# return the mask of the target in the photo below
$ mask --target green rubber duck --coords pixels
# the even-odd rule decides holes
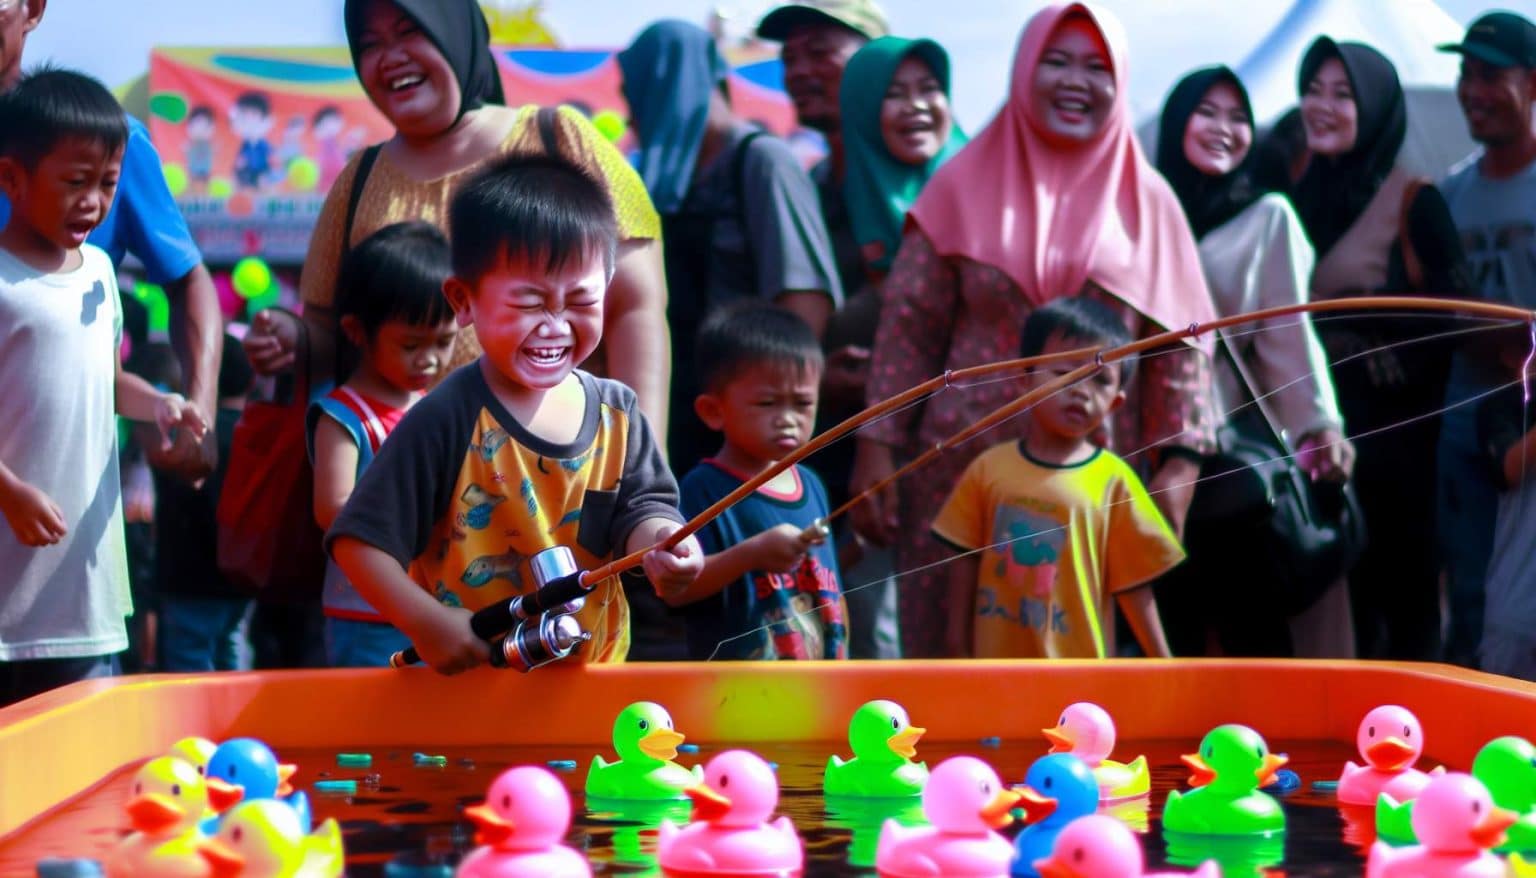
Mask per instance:
[[[852,716],[849,726],[849,743],[854,755],[852,759],[845,761],[836,755],[831,756],[824,775],[824,791],[826,795],[880,798],[920,796],[929,776],[926,763],[913,762],[916,743],[927,730],[912,725],[905,709],[892,701],[876,700],[864,704]]]
[[[1502,853],[1514,851],[1536,852],[1536,746],[1526,739],[1516,736],[1506,736],[1491,740],[1480,749],[1472,764],[1472,774],[1487,787],[1496,805],[1518,815],[1516,823],[1506,830],[1506,842],[1494,849]],[[1383,838],[1397,842],[1416,842],[1416,837],[1411,824],[1413,801],[1400,802],[1383,793],[1378,799],[1376,811],[1377,833]]]
[[[1165,830],[1191,834],[1226,835],[1267,835],[1285,830],[1285,816],[1278,802],[1259,788],[1274,783],[1274,772],[1287,762],[1287,757],[1270,753],[1264,739],[1250,727],[1230,724],[1217,727],[1206,735],[1197,754],[1187,754],[1180,758],[1194,771],[1189,781],[1197,788],[1185,793],[1171,792],[1164,806],[1163,823]]]
[[[673,721],[666,709],[652,702],[637,702],[626,707],[615,720],[612,738],[618,761],[609,764],[600,754],[594,758],[587,776],[586,793],[588,797],[621,800],[664,800],[685,798],[684,789],[703,783],[703,769],[697,765],[690,771],[673,761],[677,755],[677,748],[686,738],[673,728]]]

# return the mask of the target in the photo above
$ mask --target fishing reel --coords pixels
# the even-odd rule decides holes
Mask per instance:
[[[499,668],[513,668],[523,673],[568,658],[581,643],[591,640],[590,633],[583,631],[573,615],[584,606],[586,589],[580,582],[580,571],[569,548],[557,546],[540,552],[531,559],[530,565],[537,588],[529,595],[512,598],[507,605],[508,610],[518,621],[510,633],[492,642],[490,664]],[[556,604],[552,601],[569,596],[577,588],[582,593]]]

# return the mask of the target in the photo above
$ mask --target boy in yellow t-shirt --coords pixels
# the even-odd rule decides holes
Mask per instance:
[[[1147,655],[1170,656],[1149,582],[1181,561],[1185,553],[1133,470],[1120,458],[1090,441],[1103,422],[1125,399],[1123,384],[1131,365],[1127,362],[1107,367],[1040,402],[1029,411],[1032,419],[1027,439],[997,445],[978,456],[965,471],[932,525],[936,536],[965,553],[951,563],[947,649],[952,656],[1008,658],[1104,658],[1111,652],[1113,625],[1109,599],[1112,595]],[[1025,357],[1129,341],[1129,334],[1117,316],[1101,303],[1076,297],[1052,302],[1030,314],[1023,331],[1022,353]],[[1069,363],[1038,367],[1028,378],[1032,390],[1081,364]]]

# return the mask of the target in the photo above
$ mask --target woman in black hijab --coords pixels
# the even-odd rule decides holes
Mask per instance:
[[[1290,195],[1319,259],[1310,284],[1313,299],[1328,299],[1383,292],[1462,296],[1470,287],[1470,274],[1444,198],[1428,180],[1415,178],[1396,163],[1409,125],[1405,97],[1393,63],[1369,46],[1321,37],[1306,52],[1299,71],[1300,106],[1312,160]],[[1438,658],[1440,647],[1435,513],[1437,418],[1427,417],[1442,405],[1449,364],[1450,343],[1415,341],[1448,328],[1445,318],[1364,316],[1330,321],[1319,325],[1349,432],[1360,438],[1356,484],[1371,542],[1350,580],[1361,656],[1421,660]]]

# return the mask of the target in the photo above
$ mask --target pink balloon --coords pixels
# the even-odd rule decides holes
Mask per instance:
[[[245,304],[234,288],[230,275],[225,272],[215,272],[213,278],[223,316],[227,319],[236,317],[242,313]]]

